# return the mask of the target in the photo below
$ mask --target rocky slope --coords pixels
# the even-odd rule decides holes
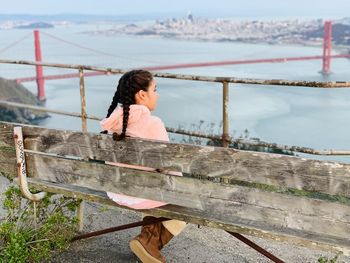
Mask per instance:
[[[37,98],[36,96],[26,89],[23,85],[19,84],[12,80],[7,80],[0,77],[0,101],[6,101],[20,103],[28,104],[38,106],[42,104]],[[0,104],[0,121],[5,121],[22,123],[29,124],[36,124],[40,119],[48,117],[49,115],[45,113],[41,112],[35,112],[31,110],[26,109],[22,109],[6,106]]]

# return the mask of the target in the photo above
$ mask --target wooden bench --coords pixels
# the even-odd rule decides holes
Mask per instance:
[[[116,142],[108,135],[57,130],[10,123],[0,122],[0,173],[10,178],[17,178],[14,133],[14,127],[22,127],[28,182],[37,189],[109,205],[117,205],[106,197],[105,190],[169,203],[169,205],[146,211],[150,215],[182,220],[191,223],[222,229],[227,231],[288,242],[299,245],[349,254],[350,250],[350,165],[333,162],[313,160],[283,155],[243,151],[228,148],[200,146],[152,141],[130,138]],[[146,166],[163,170],[182,171],[183,177],[171,176],[158,172],[149,172],[108,165],[104,161]]]

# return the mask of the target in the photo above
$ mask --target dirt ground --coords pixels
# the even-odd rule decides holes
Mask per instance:
[[[227,262],[247,263],[250,262],[271,262],[271,261],[224,231],[205,227],[200,227],[190,224],[186,228],[180,235],[174,238],[162,251],[163,255],[167,258],[167,262],[171,263],[190,262],[202,263]],[[138,234],[140,228],[133,229],[107,234],[102,236],[80,241],[73,243],[69,250],[56,256],[52,262],[109,262],[132,263],[138,262],[137,258],[133,255],[128,246],[128,241]],[[128,210],[115,208],[107,210],[98,204],[86,203],[86,227],[83,231],[94,231],[123,224],[134,222],[140,220],[142,214]],[[249,237],[247,237],[286,262],[318,262],[319,257],[324,256],[332,258],[336,255],[327,252],[292,246],[289,244]],[[350,262],[350,257],[341,256],[336,262]]]
[[[272,262],[248,246],[224,231],[205,227],[189,224],[183,232],[178,236],[172,239],[168,245],[162,249],[162,253],[166,258],[168,263],[192,262],[194,263],[235,262],[239,263]],[[97,262],[112,263],[134,263],[138,261],[129,248],[128,241],[138,234],[140,228],[120,231],[84,240],[74,242],[68,250],[55,256],[51,262],[58,263],[58,262],[89,263]],[[93,203],[86,203],[85,208],[85,223],[84,232],[95,231],[132,222],[139,221],[141,217],[140,213],[124,209],[106,207]],[[286,262],[309,263],[316,263],[321,256],[325,256],[332,259],[336,255],[322,251],[293,246],[289,244],[268,240],[264,240],[247,236],[250,239],[273,254]],[[8,186],[8,181],[4,178],[0,176],[0,193]],[[345,262],[350,262],[350,257],[340,256],[336,263]],[[3,210],[0,211],[1,218],[3,215]]]

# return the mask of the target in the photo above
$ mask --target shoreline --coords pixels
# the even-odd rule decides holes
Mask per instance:
[[[160,35],[143,35],[135,34],[123,33],[120,35],[134,37],[138,39],[142,39],[146,38],[151,39],[162,39],[180,41],[188,42],[192,42],[221,43],[234,43],[241,44],[256,45],[279,46],[305,47],[323,48],[323,43],[319,43],[309,41],[301,42],[283,42],[275,43],[260,41],[255,41],[233,40],[212,40],[200,38],[190,38],[172,37]],[[346,54],[350,53],[350,45],[342,45],[332,44],[332,50],[338,53]],[[83,31],[79,33],[81,34],[102,35],[106,37],[113,37],[117,34],[109,34],[103,31]]]
[[[122,25],[113,25],[108,29],[99,29],[82,32],[84,34],[109,36],[124,35],[146,38],[154,38],[184,41],[210,42],[217,43],[226,42],[252,44],[283,45],[295,45],[316,47],[323,46],[324,36],[324,28],[325,24],[329,25],[328,21],[321,19],[313,19],[307,20],[295,19],[273,20],[268,21],[254,20],[247,21],[243,20],[239,21],[221,18],[212,19],[206,18],[198,18],[189,13],[187,17],[179,18],[170,18],[163,20],[156,20],[152,23],[126,23]],[[348,33],[350,29],[350,18],[342,18],[344,19],[334,21],[331,25],[333,29],[333,41],[335,50],[339,50],[341,45],[341,50],[350,50],[350,41],[348,38]]]

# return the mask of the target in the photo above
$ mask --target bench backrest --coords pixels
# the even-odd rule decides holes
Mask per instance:
[[[157,210],[159,215],[180,219],[190,222],[221,228],[226,230],[289,241],[303,245],[317,245],[322,248],[339,250],[347,252],[350,248],[350,165],[332,162],[319,161],[282,155],[242,151],[232,149],[150,141],[130,138],[117,142],[107,135],[56,130],[23,125],[24,144],[26,151],[27,172],[29,177],[36,178],[40,183],[50,185],[56,183],[57,187],[68,186],[78,193],[81,189],[89,189],[96,192],[109,191],[166,202],[172,204]],[[0,122],[0,172],[9,176],[15,176],[15,162],[13,135],[14,124]],[[182,171],[183,177],[167,175],[161,172],[152,172],[106,165],[105,161],[152,167],[160,170]]]

